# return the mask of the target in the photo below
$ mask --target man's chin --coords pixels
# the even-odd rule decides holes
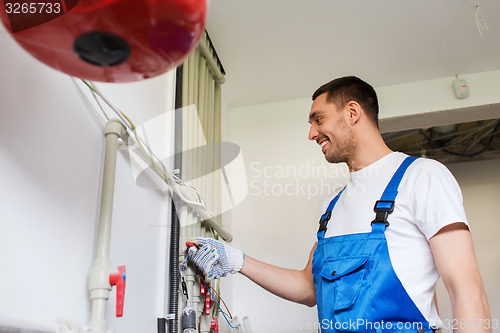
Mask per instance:
[[[346,162],[346,158],[343,158],[338,156],[334,156],[331,154],[325,154],[325,158],[327,162],[332,163],[342,163]]]
[[[340,161],[338,161],[338,159],[333,156],[329,156],[328,154],[325,154],[325,158],[327,162],[332,163],[340,163]]]

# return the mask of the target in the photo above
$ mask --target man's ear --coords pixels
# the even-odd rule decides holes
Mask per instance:
[[[358,122],[360,118],[363,111],[359,103],[355,101],[351,101],[346,104],[348,120],[349,121],[351,125],[353,125]]]

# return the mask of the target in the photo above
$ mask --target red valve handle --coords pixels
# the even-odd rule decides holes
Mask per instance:
[[[188,248],[188,254],[191,254],[189,255],[194,256],[198,250],[198,247],[193,243],[188,241],[187,240],[186,245]]]
[[[202,281],[200,284],[200,294],[204,295],[206,293],[205,289],[205,285]]]
[[[212,330],[213,330],[213,333],[219,333],[219,330],[218,317],[215,316],[211,321],[210,325]]]
[[[116,305],[116,317],[123,317],[124,300],[126,283],[126,270],[124,265],[118,266],[118,270],[110,273],[109,276],[109,281],[112,287],[116,285],[116,298],[117,296]]]
[[[210,315],[210,309],[212,304],[211,301],[211,297],[210,293],[206,293],[205,298],[205,313],[207,316]]]

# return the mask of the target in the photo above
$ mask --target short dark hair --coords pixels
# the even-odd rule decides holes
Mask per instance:
[[[355,76],[347,76],[345,77],[337,78],[321,86],[313,93],[312,98],[313,101],[319,96],[327,92],[327,101],[335,104],[340,109],[344,107],[349,101],[355,101],[359,103],[363,109],[378,128],[378,119],[379,109],[377,96],[373,87],[369,84]]]

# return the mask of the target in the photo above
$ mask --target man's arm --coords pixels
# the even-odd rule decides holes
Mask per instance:
[[[479,272],[474,251],[471,235],[467,227],[464,223],[454,223],[443,228],[435,235],[429,239],[429,243],[439,272],[450,297],[453,315],[456,325],[452,325],[456,328],[456,332],[491,332],[491,324],[490,313],[486,295]]]
[[[312,260],[314,251],[316,248],[316,243],[311,251],[307,265],[303,270],[295,270],[282,268],[270,265],[259,261],[248,256],[245,256],[245,260],[242,268],[240,272],[254,282],[273,294],[288,300],[306,305],[311,307],[316,305],[316,299],[312,271]]]

